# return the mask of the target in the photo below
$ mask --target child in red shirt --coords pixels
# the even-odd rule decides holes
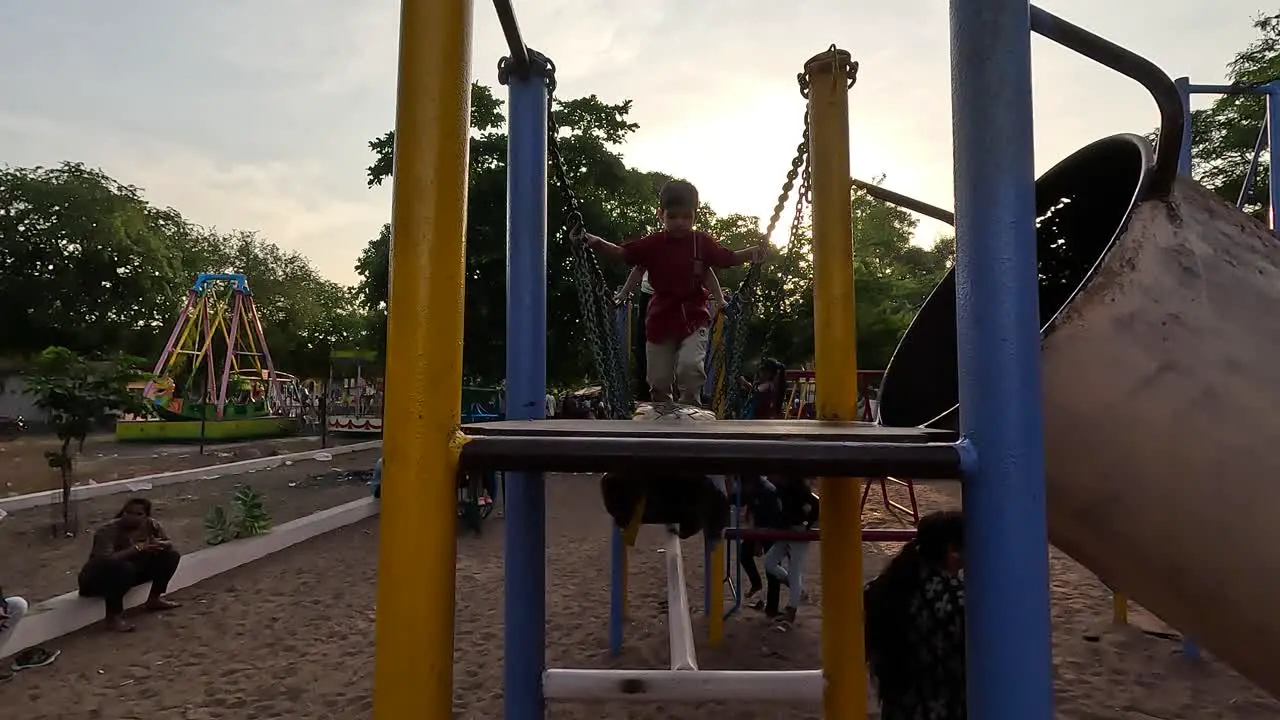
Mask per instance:
[[[659,217],[664,229],[620,246],[589,234],[584,238],[589,246],[604,257],[647,269],[653,296],[649,303],[645,325],[647,374],[654,402],[672,401],[672,387],[678,383],[680,404],[701,405],[701,391],[706,379],[704,365],[711,317],[707,307],[708,293],[705,280],[710,268],[723,268],[764,260],[768,251],[763,246],[737,251],[726,248],[710,235],[693,229],[699,200],[698,191],[691,183],[676,180],[667,183],[660,192]]]

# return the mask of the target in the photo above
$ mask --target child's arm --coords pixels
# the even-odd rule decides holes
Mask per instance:
[[[755,247],[735,251],[725,247],[709,235],[701,234],[707,241],[704,247],[704,259],[710,267],[726,268],[749,263],[757,263],[764,262],[769,254],[769,247],[763,244]]]
[[[641,283],[644,272],[644,267],[637,266],[632,269],[623,285],[614,296],[615,302],[623,302],[633,294],[637,286]]]
[[[727,304],[722,288],[713,269],[708,269],[704,281],[704,286],[709,292],[713,301],[718,309],[723,309]]]
[[[598,236],[589,233],[585,235],[585,241],[588,247],[607,259],[614,261],[622,261],[624,258],[624,251],[623,247],[605,240]]]

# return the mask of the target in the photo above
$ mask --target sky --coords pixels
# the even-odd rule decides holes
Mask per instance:
[[[153,0],[44,0],[0,5],[0,164],[46,166],[70,159],[101,168],[119,181],[142,187],[151,203],[174,208],[201,225],[258,230],[272,242],[307,255],[326,277],[355,283],[354,261],[390,214],[390,189],[367,189],[364,170],[372,159],[366,142],[391,128],[394,119],[399,3],[392,0],[224,0],[202,3]],[[632,98],[639,130],[621,150],[629,165],[690,178],[718,213],[769,214],[798,139],[803,106],[794,78],[806,59],[834,44],[851,51],[862,67],[851,97],[851,160],[854,177],[886,176],[885,186],[947,208],[952,204],[952,176],[947,3],[937,0],[775,2],[771,0],[540,0],[514,3],[528,44],[554,58],[563,97],[597,94],[609,102]],[[1260,0],[1043,0],[1042,7],[1147,56],[1170,74],[1205,83],[1221,82],[1227,61],[1255,37],[1249,20],[1265,9]],[[1118,132],[1147,132],[1158,118],[1150,97],[1134,83],[1038,37],[1033,44],[1036,164],[1041,171],[1088,142]],[[473,78],[493,86],[505,44],[491,3],[475,4]],[[930,220],[921,224],[916,240],[927,243],[947,228]]]

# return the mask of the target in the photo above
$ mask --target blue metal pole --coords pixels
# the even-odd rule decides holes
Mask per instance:
[[[957,249],[956,272],[959,380],[964,458],[963,503],[966,519],[967,665],[969,715],[976,720],[1053,720],[1053,701],[1048,559],[1039,350],[1029,5],[1027,0],[951,0],[952,89]]]
[[[627,571],[626,555],[629,551],[623,539],[622,530],[615,525],[612,529],[610,569],[609,644],[611,656],[616,657],[621,654],[623,643],[627,580],[625,576]],[[615,311],[615,330],[619,337],[619,346],[624,348],[624,361],[626,381],[632,384],[631,360],[633,352],[630,342],[631,302],[626,302]]]
[[[499,74],[509,86],[508,211],[506,371],[507,419],[540,420],[545,416],[546,374],[547,116],[546,59],[531,52],[531,64],[526,76]],[[544,716],[541,678],[545,665],[545,484],[542,474],[512,473],[506,499],[505,544],[505,718],[512,720],[541,720]]]
[[[1175,79],[1174,83],[1182,99],[1184,120],[1179,159],[1179,174],[1190,178],[1192,171],[1192,124],[1190,104],[1191,88],[1188,76]]]
[[[1250,163],[1237,199],[1237,209],[1243,210],[1247,204],[1255,182],[1263,148],[1268,144],[1268,136],[1270,124],[1268,111],[1260,122]]]
[[[1280,164],[1276,161],[1280,160],[1280,82],[1272,82],[1265,86],[1267,105],[1269,172],[1268,180],[1270,204],[1269,215],[1269,225],[1273,232],[1277,229],[1277,212],[1280,212],[1280,185],[1275,178]]]
[[[624,575],[626,568],[625,556],[628,550],[623,539],[622,530],[614,526],[611,538],[611,573],[609,619],[609,643],[611,656],[616,657],[621,653],[623,641],[623,633],[626,579]]]

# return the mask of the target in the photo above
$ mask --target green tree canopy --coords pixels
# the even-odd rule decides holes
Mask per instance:
[[[173,297],[180,292],[181,252],[170,241],[169,230],[182,222],[175,211],[154,208],[143,200],[139,190],[78,163],[65,163],[53,168],[0,168],[0,346],[7,354],[30,355],[55,345],[77,352],[95,352],[107,347],[135,353],[151,347],[153,336],[164,332],[174,313]]]
[[[1266,114],[1266,100],[1264,96],[1243,94],[1219,96],[1209,107],[1192,112],[1192,142],[1193,174],[1198,181],[1230,202],[1236,202],[1251,162],[1259,128]],[[1229,83],[1247,86],[1261,85],[1280,79],[1280,13],[1258,16],[1252,23],[1259,36],[1234,57],[1226,68]],[[1245,210],[1262,220],[1266,216],[1270,170],[1267,154],[1264,153],[1255,179],[1246,201]]]
[[[298,374],[324,374],[329,346],[364,342],[366,319],[353,290],[323,278],[300,253],[286,251],[249,231],[224,232],[191,224],[175,210],[150,206],[140,190],[76,162],[49,168],[0,167],[0,353],[26,358],[54,345],[75,353],[122,352],[154,359],[160,352],[193,279],[201,272],[243,272],[249,279],[277,369]]]

